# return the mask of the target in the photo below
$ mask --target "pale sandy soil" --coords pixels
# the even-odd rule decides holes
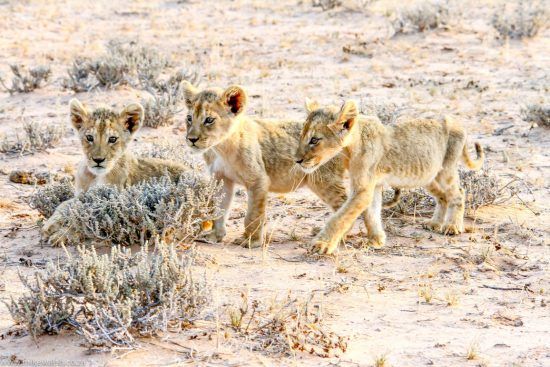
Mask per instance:
[[[382,17],[346,7],[323,13],[306,1],[246,2],[174,1],[42,1],[0,1],[0,72],[8,74],[8,63],[51,64],[55,80],[44,88],[29,94],[8,95],[0,92],[0,132],[13,133],[21,123],[15,120],[21,115],[41,123],[67,123],[67,103],[74,93],[62,89],[59,80],[74,57],[102,53],[105,42],[116,37],[136,38],[171,55],[176,65],[200,65],[205,85],[224,86],[237,83],[246,87],[250,96],[249,112],[267,117],[303,117],[303,98],[309,96],[324,102],[339,102],[345,98],[404,104],[416,112],[454,115],[468,127],[472,140],[479,140],[487,149],[487,165],[504,185],[516,175],[531,187],[519,194],[528,207],[515,198],[501,205],[482,208],[466,222],[476,230],[450,239],[421,229],[419,217],[386,220],[390,234],[387,246],[380,250],[356,250],[351,246],[359,244],[362,227],[358,220],[346,248],[341,248],[333,260],[310,260],[303,257],[313,227],[323,225],[330,212],[307,190],[271,198],[268,218],[273,236],[269,251],[247,250],[230,244],[241,233],[246,195],[237,196],[231,216],[229,237],[221,245],[198,244],[199,251],[211,259],[199,267],[213,284],[216,296],[214,308],[221,310],[243,290],[249,290],[251,298],[266,300],[291,290],[301,295],[316,289],[322,296],[325,318],[332,329],[350,338],[348,351],[338,358],[324,359],[301,354],[281,360],[243,349],[235,339],[188,340],[189,335],[170,335],[167,340],[144,341],[142,350],[88,355],[75,336],[45,336],[37,340],[5,334],[13,324],[5,306],[0,303],[0,366],[9,363],[10,355],[31,365],[175,365],[179,362],[219,365],[275,365],[368,366],[384,354],[391,366],[550,366],[549,259],[548,227],[550,133],[542,128],[530,129],[518,114],[523,103],[547,102],[549,79],[548,31],[529,41],[515,41],[505,45],[496,42],[488,22],[494,3],[485,1],[464,1],[463,14],[449,29],[387,39],[388,27]],[[19,258],[29,257],[36,263],[63,255],[60,249],[39,245],[38,214],[25,203],[33,188],[9,183],[6,175],[15,168],[30,167],[55,171],[78,161],[80,152],[71,129],[56,149],[21,157],[0,156],[0,284],[0,299],[7,300],[24,292],[16,273],[31,274],[34,269],[19,265]],[[123,86],[114,90],[78,94],[87,103],[123,104],[141,94]],[[161,137],[182,141],[182,133],[170,127],[141,130],[138,141]],[[344,45],[365,51],[363,56],[343,53]],[[197,348],[200,352],[193,363],[185,347]],[[418,293],[429,288],[433,296],[430,304]],[[472,345],[478,352],[475,360],[467,360],[466,355]],[[466,86],[470,80],[487,89],[482,92]]]

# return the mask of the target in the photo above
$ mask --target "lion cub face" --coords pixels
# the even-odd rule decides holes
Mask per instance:
[[[357,107],[354,101],[348,101],[339,109],[332,106],[321,108],[317,103],[306,99],[306,108],[308,115],[300,137],[300,142],[296,154],[296,163],[300,165],[304,172],[311,173],[335,156],[345,147],[348,139],[349,133],[354,124],[358,114]]]
[[[89,171],[95,175],[105,175],[115,166],[117,161],[124,153],[134,134],[140,127],[144,113],[143,107],[139,104],[134,103],[125,107],[121,112],[117,113],[109,109],[103,108],[96,109],[91,113],[76,99],[70,100],[70,115],[72,124],[79,135]]]
[[[236,123],[236,119],[244,110],[247,98],[244,90],[238,86],[232,86],[223,91],[216,89],[208,89],[200,92],[194,88],[191,84],[186,82],[184,88],[185,100],[188,110],[188,114],[186,118],[187,129],[186,136],[186,142],[191,148],[197,152],[202,152],[220,143],[230,136]]]

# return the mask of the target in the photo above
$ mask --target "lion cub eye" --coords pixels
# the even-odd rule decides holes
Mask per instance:
[[[187,115],[187,123],[190,124],[192,123],[192,117],[191,115]]]
[[[309,143],[310,145],[314,145],[319,144],[317,143],[321,140],[320,138],[312,137]]]
[[[117,137],[111,136],[110,138],[109,136],[108,142],[112,144],[117,143],[115,142],[119,139]]]
[[[210,125],[214,123],[215,119],[216,118],[211,117],[207,117],[204,121],[204,125]]]
[[[89,142],[93,142],[94,139],[92,135],[86,135],[86,140]]]

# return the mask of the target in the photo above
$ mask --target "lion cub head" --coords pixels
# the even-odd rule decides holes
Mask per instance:
[[[200,92],[189,83],[187,81],[184,86],[184,97],[188,110],[188,114],[186,118],[187,129],[186,136],[186,142],[192,149],[198,152],[202,152],[220,143],[232,134],[237,122],[237,118],[243,113],[247,100],[246,92],[239,86],[231,86],[224,91],[220,89],[207,89]]]
[[[124,153],[134,134],[140,127],[144,113],[143,107],[136,103],[126,106],[122,111],[118,113],[106,108],[98,108],[91,112],[86,109],[77,99],[70,100],[70,116],[72,124],[79,135],[89,171],[95,175],[103,175],[108,173],[115,165],[117,161]]]
[[[335,156],[346,146],[349,134],[358,116],[357,104],[353,101],[348,101],[340,108],[332,106],[321,108],[316,102],[306,99],[306,108],[308,115],[300,137],[300,142],[295,156],[297,165],[298,163],[305,173],[311,173]]]

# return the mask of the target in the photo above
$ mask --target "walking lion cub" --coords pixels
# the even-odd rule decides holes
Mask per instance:
[[[294,153],[298,147],[303,122],[295,121],[265,121],[247,116],[244,112],[247,101],[247,95],[241,86],[231,86],[225,90],[217,89],[207,89],[200,92],[187,82],[185,88],[185,101],[188,107],[186,141],[193,151],[202,153],[214,177],[223,181],[224,198],[221,206],[225,213],[223,217],[215,221],[213,232],[209,235],[219,242],[226,234],[225,223],[233,197],[235,183],[244,186],[248,195],[248,208],[246,216],[243,247],[257,247],[262,245],[264,238],[265,211],[269,192],[285,193],[293,191],[302,186],[306,186],[335,211],[346,201],[347,195],[344,179],[345,169],[340,156],[336,154],[325,160],[315,173],[305,173],[295,165]],[[387,206],[395,205],[400,195],[396,190],[393,200]]]
[[[71,99],[70,104],[70,120],[79,137],[84,155],[78,167],[75,179],[75,195],[85,192],[95,185],[102,184],[110,184],[122,189],[153,177],[168,175],[171,179],[176,180],[189,168],[184,165],[161,159],[136,157],[127,149],[135,134],[141,126],[144,114],[144,109],[140,104],[134,103],[127,106],[119,113],[106,108],[100,108],[90,111],[86,108],[76,99]],[[49,238],[60,229],[60,217],[61,210],[57,210],[45,223],[41,231]],[[69,200],[60,205],[68,205]],[[202,226],[208,227],[207,223]]]
[[[482,147],[476,142],[477,160],[471,159],[467,150],[465,128],[448,118],[443,121],[417,119],[392,126],[385,126],[375,117],[359,116],[356,103],[348,100],[341,108],[333,107],[321,108],[317,103],[307,100],[306,105],[308,116],[302,132],[296,158],[304,171],[311,174],[334,156],[343,156],[343,162],[349,169],[352,194],[345,203],[329,220],[325,227],[313,240],[312,250],[322,254],[329,254],[334,251],[342,237],[351,227],[356,218],[364,211],[369,243],[375,247],[384,245],[386,237],[381,223],[382,189],[384,185],[400,188],[424,187],[436,199],[436,207],[432,219],[425,225],[430,229],[446,234],[457,234],[464,231],[463,218],[465,202],[464,190],[460,186],[457,163],[462,160],[469,169],[477,170],[483,165],[484,153]]]

